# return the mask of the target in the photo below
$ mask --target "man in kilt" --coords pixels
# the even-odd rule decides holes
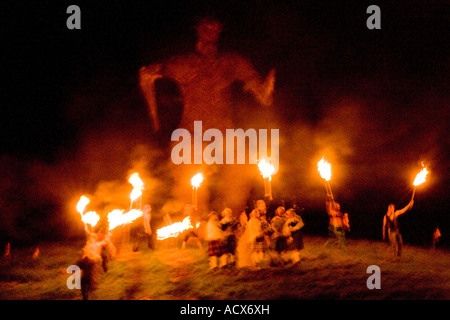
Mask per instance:
[[[275,216],[272,218],[271,223],[272,228],[274,231],[273,237],[274,241],[274,246],[277,256],[274,263],[278,264],[282,264],[282,255],[287,249],[287,241],[288,237],[283,233],[283,229],[286,221],[285,212],[285,207],[279,206],[275,211]]]
[[[224,259],[226,260],[224,262],[227,266],[228,264],[233,265],[235,264],[235,257],[237,242],[235,233],[237,226],[237,221],[233,216],[231,208],[227,208],[222,211],[222,219],[220,222],[222,226],[222,230],[224,231],[225,243],[225,251],[226,251]]]
[[[250,218],[247,225],[249,233],[249,239],[250,249],[252,261],[252,267],[258,267],[264,260],[264,255],[267,248],[267,244],[265,240],[260,218],[260,212],[255,208],[250,214]]]
[[[219,258],[227,252],[225,242],[225,238],[223,230],[222,230],[218,215],[215,211],[209,212],[209,217],[208,222],[206,226],[206,239],[208,243],[208,250],[209,262],[211,270],[216,270],[219,266]],[[221,266],[223,266],[223,259],[221,259]]]
[[[296,211],[292,208],[287,210],[285,214],[286,216],[286,220],[284,228],[284,234],[288,236],[288,251],[292,251],[292,262],[295,264],[300,262],[300,251],[304,248],[302,228],[305,226],[301,217],[294,212]]]

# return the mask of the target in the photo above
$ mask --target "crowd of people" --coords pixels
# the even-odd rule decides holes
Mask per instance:
[[[222,212],[210,211],[208,216],[202,218],[194,206],[186,206],[182,215],[190,217],[193,228],[187,229],[177,237],[182,240],[181,250],[186,249],[189,239],[193,238],[196,244],[200,250],[205,250],[209,259],[209,266],[212,271],[230,268],[257,270],[262,268],[273,267],[295,266],[301,261],[301,252],[304,247],[303,229],[305,225],[297,207],[287,209],[283,206],[279,206],[269,212],[264,200],[257,200],[253,209],[236,214],[229,208],[225,208]],[[111,239],[111,233],[94,232],[86,226],[86,233],[87,239],[82,256],[78,264],[82,270],[82,290],[83,298],[87,299],[92,291],[96,288],[100,273],[108,271],[108,262],[116,255],[116,249]],[[326,209],[329,219],[328,229],[329,237],[323,247],[335,246],[344,252],[347,250],[346,241],[346,232],[350,232],[350,224],[348,214],[341,211],[340,204],[328,196],[326,203]],[[145,240],[149,250],[155,250],[155,234],[151,227],[151,206],[147,204],[143,208],[143,218],[130,227],[131,234],[130,245],[133,251],[140,250],[139,245]],[[397,211],[392,203],[383,219],[383,241],[387,231],[395,256],[401,256],[402,241],[398,226],[398,216],[411,209],[413,205],[413,200],[404,208]],[[440,234],[437,228],[434,238],[439,239]],[[206,249],[202,244],[203,240],[208,244]],[[170,220],[163,219],[170,224]]]
[[[224,209],[220,214],[214,211],[210,211],[206,225],[205,236],[208,246],[209,265],[212,270],[231,266],[241,268],[257,269],[272,266],[282,266],[289,263],[296,264],[300,261],[300,252],[304,247],[302,229],[304,225],[302,218],[291,208],[287,210],[281,206],[276,209],[274,216],[270,218],[267,213],[267,208],[264,200],[258,200],[253,210],[248,214],[244,211],[240,213],[239,217],[234,217],[230,208]]]

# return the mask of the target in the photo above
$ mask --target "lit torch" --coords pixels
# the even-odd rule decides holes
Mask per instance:
[[[198,173],[192,177],[191,182],[193,192],[192,193],[192,204],[196,209],[198,200],[197,195],[198,197],[198,189],[200,185],[203,181],[203,175],[200,173]]]
[[[334,198],[332,193],[331,188],[329,181],[331,180],[331,165],[323,157],[318,163],[318,170],[322,178],[324,179],[326,188],[327,194],[331,199],[334,203]]]
[[[258,166],[264,180],[264,184],[265,192],[264,197],[268,197],[269,200],[273,200],[272,196],[271,181],[271,177],[273,174],[275,170],[273,166],[269,162],[264,159],[263,159],[259,161]]]
[[[417,174],[415,179],[413,183],[414,187],[412,196],[411,200],[413,200],[417,186],[425,182],[426,181],[426,177],[429,172],[426,167],[425,168],[422,162],[422,170]]]
[[[133,202],[135,201],[142,196],[142,191],[144,186],[143,182],[140,178],[138,173],[133,173],[128,180],[131,185],[132,183],[133,188],[132,192],[130,194],[131,203],[130,204],[130,210],[131,210]]]
[[[81,216],[83,216],[86,206],[90,203],[90,199],[87,197],[83,195],[82,195],[79,200],[76,207],[77,211],[79,212]]]
[[[194,228],[194,227],[191,222],[189,215],[188,217],[184,218],[183,221],[174,223],[170,225],[161,228],[157,230],[157,240],[163,240],[169,238],[174,238],[181,234],[183,231]],[[195,227],[198,228],[199,226],[198,221]]]
[[[86,224],[92,225],[90,226],[94,228],[100,219],[99,215],[94,211],[90,211],[88,212],[82,216],[82,221]]]
[[[141,210],[133,209],[125,213],[124,214],[124,210],[122,210],[116,209],[107,214],[110,232],[118,226],[125,225],[131,223],[135,220],[143,215],[143,213]]]
[[[79,200],[76,207],[77,211],[80,213],[82,222],[86,225],[87,224],[91,225],[92,228],[96,226],[96,225],[100,219],[99,215],[94,211],[90,211],[85,214],[84,213],[86,206],[90,203],[90,199],[86,196],[82,195]]]

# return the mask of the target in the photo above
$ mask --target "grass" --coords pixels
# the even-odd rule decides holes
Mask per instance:
[[[206,251],[195,248],[194,243],[184,250],[180,250],[176,243],[161,245],[156,251],[143,250],[111,262],[108,272],[103,274],[101,283],[92,298],[104,300],[220,300],[303,299],[384,300],[405,299],[450,300],[450,256],[445,249],[432,250],[405,245],[402,258],[394,258],[386,243],[363,240],[349,240],[347,254],[332,248],[323,248],[326,239],[319,237],[305,237],[305,248],[302,253],[302,260],[300,264],[266,268],[257,271],[233,269],[220,270],[216,272],[210,272]],[[70,244],[56,243],[40,244],[40,257],[35,260],[31,259],[33,249],[12,250],[11,259],[0,259],[0,300],[81,300],[81,290],[67,288],[66,283],[69,276],[66,272],[68,266],[77,263],[84,242]],[[367,278],[371,275],[366,272],[369,265],[378,265],[381,270],[381,290],[369,290],[366,285]]]

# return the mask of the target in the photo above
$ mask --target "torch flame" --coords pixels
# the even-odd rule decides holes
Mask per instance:
[[[96,225],[100,219],[99,215],[94,211],[90,211],[83,215],[82,216],[82,220],[85,224],[89,224],[93,227],[97,226]]]
[[[203,175],[201,173],[197,173],[197,174],[193,176],[191,180],[191,185],[192,183],[193,188],[199,188],[200,185],[203,181]]]
[[[124,210],[115,209],[109,213],[108,212],[109,231],[113,230],[114,229],[118,226],[131,223],[132,222],[143,215],[143,213],[141,210],[133,209],[123,214]]]
[[[417,186],[425,182],[426,181],[426,177],[429,172],[427,171],[426,167],[423,166],[423,164],[422,163],[423,168],[422,169],[416,176],[416,177],[413,184],[415,186]]]
[[[194,227],[191,222],[190,217],[188,216],[180,222],[177,222],[165,227],[163,227],[157,230],[157,240],[162,240],[166,239],[170,237],[176,237],[184,231],[190,229],[194,228]],[[200,226],[197,222],[196,227]]]
[[[264,159],[263,159],[259,161],[258,166],[260,171],[263,176],[263,178],[268,178],[270,179],[275,170],[275,169],[269,162]]]
[[[82,215],[87,205],[88,204],[90,203],[90,199],[87,197],[83,195],[82,195],[79,200],[76,207],[77,211]]]
[[[143,186],[144,186],[143,182],[140,178],[138,173],[133,173],[130,177],[128,181],[129,181],[129,183],[133,185],[133,189],[130,195],[130,199],[133,201],[134,201],[139,198],[142,194]]]
[[[326,180],[326,181],[330,181],[331,177],[331,166],[323,157],[318,163],[318,170],[322,178]]]

